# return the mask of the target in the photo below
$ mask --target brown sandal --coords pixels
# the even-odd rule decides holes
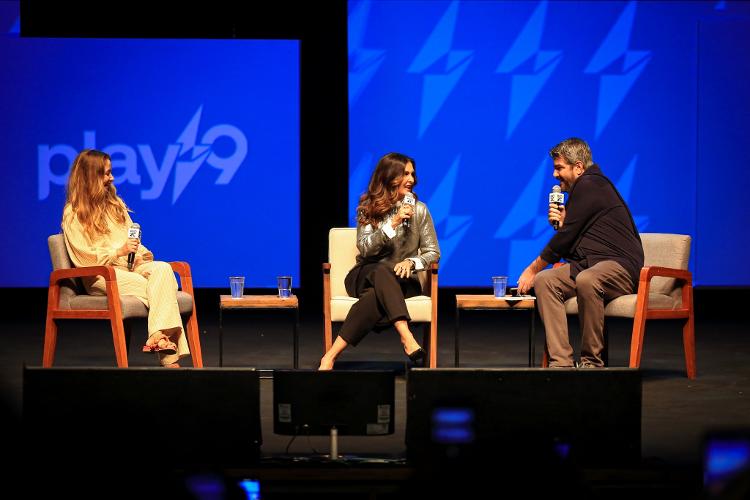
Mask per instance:
[[[177,347],[175,343],[169,340],[169,337],[160,332],[157,332],[150,336],[143,348],[143,352],[156,352],[168,355],[172,355],[177,353]],[[156,338],[152,344],[148,343],[154,338]]]

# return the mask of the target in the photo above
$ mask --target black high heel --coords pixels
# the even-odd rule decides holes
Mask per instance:
[[[407,354],[407,357],[414,363],[416,363],[422,360],[426,357],[426,352],[423,348],[419,347],[418,349],[409,354]]]

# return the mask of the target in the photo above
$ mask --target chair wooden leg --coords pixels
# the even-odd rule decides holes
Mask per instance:
[[[429,357],[429,368],[437,368],[437,357],[438,353],[437,338],[437,321],[431,321],[430,324],[430,328],[429,351],[428,353]]]
[[[689,307],[688,317],[683,328],[683,342],[685,355],[687,375],[689,379],[695,379],[697,375],[696,360],[695,335],[694,330],[694,314],[693,305],[692,286],[688,286],[683,294],[683,303]]]
[[[683,328],[683,340],[687,375],[689,379],[695,379],[697,375],[696,360],[695,338],[694,335],[694,321],[692,311]]]
[[[57,336],[57,325],[49,313],[46,320],[43,354],[43,367],[47,368],[53,366],[55,356]]]
[[[194,368],[203,368],[202,352],[199,335],[199,331],[195,309],[194,308],[187,322],[187,338],[189,345]]]
[[[113,340],[115,351],[117,366],[123,368],[128,367],[127,347],[125,340],[125,332],[122,318],[111,317],[110,319],[112,330]]]
[[[646,322],[646,314],[641,314],[637,311],[634,319],[631,340],[629,366],[631,368],[640,368]]]
[[[549,364],[549,357],[548,350],[546,342],[545,343],[544,348],[542,356],[541,367],[544,368],[548,368]]]
[[[43,352],[43,367],[51,367],[54,362],[56,348],[57,334],[57,324],[55,323],[53,311],[59,304],[59,286],[55,283],[51,281],[48,291],[47,313],[46,318],[45,332]]]

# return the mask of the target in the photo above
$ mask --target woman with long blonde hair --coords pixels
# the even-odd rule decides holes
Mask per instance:
[[[357,245],[359,252],[355,266],[350,270],[345,279],[346,293],[359,299],[351,308],[334,343],[321,359],[319,370],[330,370],[343,350],[350,345],[356,346],[370,331],[379,331],[392,326],[399,335],[406,356],[414,363],[423,360],[426,354],[416,341],[407,323],[410,319],[404,299],[423,293],[415,272],[426,269],[440,258],[440,251],[432,218],[426,204],[416,200],[412,190],[417,183],[414,159],[399,153],[388,153],[380,159],[372,175],[367,192],[361,196],[357,210]],[[408,194],[414,203],[404,202]]]
[[[143,348],[143,352],[154,352],[158,354],[161,364],[166,367],[179,367],[178,359],[188,355],[189,351],[176,298],[178,286],[171,267],[167,262],[154,261],[153,254],[135,238],[128,238],[128,230],[133,223],[129,214],[130,210],[116,192],[110,156],[105,153],[87,148],[80,152],[73,163],[67,185],[67,197],[61,224],[67,249],[73,263],[78,267],[101,265],[113,265],[120,294],[135,296],[149,308],[148,323],[148,338]],[[83,279],[83,284],[90,295],[106,295],[105,278],[98,276]],[[127,256],[132,252],[135,256],[131,271],[128,265]]]

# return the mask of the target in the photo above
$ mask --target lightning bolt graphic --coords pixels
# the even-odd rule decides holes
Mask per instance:
[[[189,160],[177,161],[175,167],[175,180],[172,198],[172,203],[174,204],[197,171],[207,158],[210,153],[210,146],[204,145],[196,144],[202,111],[202,105],[201,105],[175,143],[182,145],[178,156],[181,157],[192,151]]]
[[[348,40],[349,52],[349,102],[350,108],[357,101],[365,88],[370,82],[385,59],[385,50],[365,48],[363,42],[371,5],[370,0],[365,0],[357,4],[350,12],[349,19],[349,36]]]
[[[542,1],[537,7],[496,70],[496,73],[511,73],[534,56],[533,74],[513,74],[511,84],[508,118],[506,132],[506,139],[510,137],[561,60],[562,51],[546,51],[540,50],[542,36],[547,7],[547,1]]]
[[[651,58],[651,51],[628,51],[629,42],[635,16],[636,2],[631,0],[626,6],[585,69],[583,73],[594,74],[601,74],[600,78],[595,135],[598,138],[622,103],[629,91],[637,80]],[[603,73],[619,59],[622,59],[622,68],[615,73]]]
[[[422,74],[439,60],[444,59],[445,63],[444,69],[439,72],[425,74],[422,87],[422,95],[418,137],[421,138],[438,113],[465,72],[473,56],[473,51],[451,50],[452,42],[458,11],[458,2],[453,0],[437,24],[408,69],[409,73]]]

